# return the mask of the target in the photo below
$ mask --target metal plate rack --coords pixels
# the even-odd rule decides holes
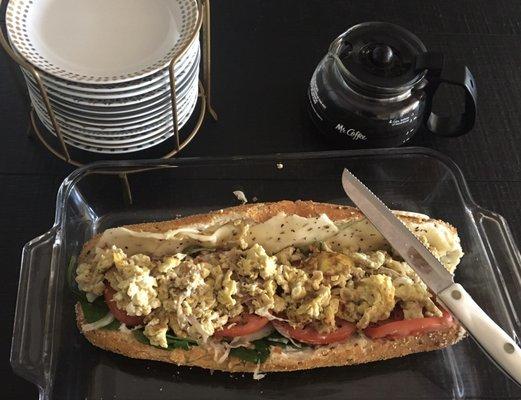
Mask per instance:
[[[166,141],[171,141],[171,147],[169,151],[160,157],[164,159],[176,156],[193,139],[200,129],[207,114],[217,121],[217,115],[212,106],[211,97],[211,33],[210,0],[197,0],[198,6],[198,20],[189,40],[172,58],[169,65],[170,91],[173,120],[173,136]],[[183,133],[184,139],[180,140],[180,130],[178,124],[178,118],[176,96],[176,84],[174,72],[174,68],[177,62],[197,37],[201,31],[202,43],[202,55],[203,71],[199,81],[198,104],[200,102],[199,113],[191,131],[187,134]],[[64,140],[59,122],[56,117],[44,83],[41,77],[41,72],[17,53],[8,41],[0,26],[0,44],[13,61],[30,72],[34,79],[44,102],[45,108],[50,118],[58,143],[51,143],[57,141],[52,134],[46,130],[42,130],[38,125],[33,105],[30,106],[30,128],[45,148],[57,157],[70,164],[78,167],[84,164],[72,157],[69,148]],[[123,181],[128,185],[126,174],[121,174]],[[0,0],[0,9],[4,1]]]

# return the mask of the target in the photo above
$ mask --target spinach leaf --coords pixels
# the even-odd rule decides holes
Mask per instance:
[[[180,338],[173,335],[167,332],[166,337],[167,341],[169,350],[171,347],[172,349],[177,348],[181,348],[185,350],[189,350],[190,346],[198,345],[196,344],[198,343],[194,340],[186,338]]]
[[[145,344],[150,345],[149,339],[145,336],[142,329],[137,329],[132,331],[134,338],[140,342],[141,343]]]
[[[87,323],[92,323],[97,321],[101,319],[106,316],[109,310],[105,302],[103,297],[99,297],[92,302],[88,301],[85,296],[78,298],[78,300],[80,303],[85,319]],[[111,323],[101,328],[107,330],[118,330],[121,324],[116,318]]]
[[[117,320],[118,319],[114,319],[111,323],[101,328],[101,329],[108,330],[117,330],[120,328],[121,324],[122,323]]]
[[[88,323],[96,322],[106,316],[109,311],[108,307],[105,302],[103,297],[99,297],[92,302],[88,301],[85,293],[79,290],[75,282],[75,275],[76,257],[72,256],[70,260],[67,271],[67,282],[73,295],[80,304],[86,321]],[[116,318],[111,323],[101,328],[107,330],[118,330],[121,324]]]
[[[84,296],[78,299],[82,308],[85,320],[89,323],[92,323],[97,321],[104,317],[109,311],[109,310],[105,302],[103,297],[99,297],[91,303]]]
[[[266,361],[270,354],[270,346],[265,340],[261,339],[252,342],[255,348],[248,348],[242,347],[234,348],[230,350],[230,355],[234,357],[238,358],[244,361],[255,363],[262,363]]]
[[[166,335],[168,347],[169,350],[180,348],[184,350],[188,350],[192,346],[197,345],[197,342],[193,340],[185,338],[180,338],[167,333]],[[132,331],[135,338],[141,343],[153,346],[158,348],[165,349],[158,346],[151,345],[149,340],[144,334],[143,329],[137,329]]]
[[[191,346],[196,346],[197,344],[198,343],[190,339],[181,338],[169,339],[167,336],[168,349],[173,349],[180,348],[188,351]]]

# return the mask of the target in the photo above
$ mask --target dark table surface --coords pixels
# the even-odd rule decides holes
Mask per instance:
[[[477,203],[502,215],[507,219],[517,240],[521,239],[521,133],[521,2],[510,0],[442,0],[434,1],[400,0],[233,0],[213,0],[213,54],[214,102],[220,117],[219,123],[208,122],[182,156],[228,155],[321,150],[330,148],[318,138],[302,109],[303,96],[311,74],[332,39],[352,25],[364,21],[381,20],[398,24],[413,31],[433,50],[440,50],[469,66],[478,82],[479,96],[479,116],[474,132],[461,138],[445,139],[419,134],[411,144],[434,148],[452,157],[462,169]],[[34,138],[27,135],[28,108],[15,66],[2,53],[0,60],[0,247],[3,263],[1,298],[0,379],[3,383],[2,398],[25,399],[37,398],[37,389],[12,373],[8,362],[19,269],[21,248],[29,240],[47,230],[52,225],[56,192],[63,178],[72,171],[71,167],[49,154]]]

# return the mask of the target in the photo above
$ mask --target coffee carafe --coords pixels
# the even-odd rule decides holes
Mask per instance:
[[[430,133],[443,136],[460,136],[470,131],[474,125],[476,114],[476,86],[474,78],[466,66],[452,62],[440,53],[428,51],[420,39],[406,29],[390,23],[369,22],[354,26],[333,41],[326,55],[318,65],[312,77],[308,92],[308,106],[311,117],[318,128],[326,137],[343,147],[352,148],[393,147],[406,143],[423,125]],[[463,87],[465,94],[464,112],[452,115],[438,115],[432,111],[433,97],[441,83]]]

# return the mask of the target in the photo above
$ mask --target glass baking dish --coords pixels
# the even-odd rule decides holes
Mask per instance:
[[[75,326],[73,299],[68,290],[66,271],[71,258],[77,255],[85,241],[106,228],[145,221],[171,219],[239,204],[232,191],[242,190],[250,201],[271,201],[285,199],[307,199],[349,205],[340,183],[341,169],[348,167],[392,208],[423,213],[448,221],[458,228],[465,254],[455,276],[484,309],[512,336],[519,337],[520,323],[513,305],[520,304],[520,256],[505,221],[501,216],[481,208],[473,202],[462,174],[453,162],[437,152],[421,148],[288,154],[248,157],[212,158],[97,163],[77,170],[64,180],[57,197],[55,225],[49,231],[24,246],[13,338],[11,362],[15,372],[40,387],[40,399],[172,399],[256,398],[387,399],[460,399],[521,398],[521,389],[504,377],[469,338],[446,350],[357,366],[320,369],[290,373],[273,373],[258,382],[249,375],[222,373],[127,358],[95,348],[84,339]]]

